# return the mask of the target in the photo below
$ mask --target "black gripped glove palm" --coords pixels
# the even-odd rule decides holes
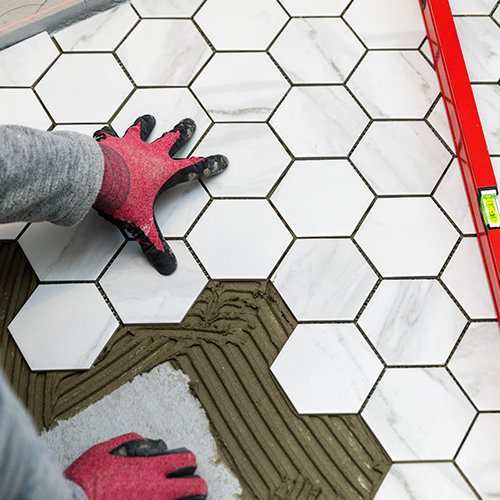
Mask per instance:
[[[145,142],[154,128],[156,121],[152,115],[145,115],[138,118],[121,139],[108,125],[94,133],[94,137],[98,142],[104,157],[105,170],[103,184],[94,205],[98,213],[117,226],[125,230],[138,241],[145,255],[160,274],[171,275],[178,265],[175,256],[162,235],[154,214],[154,204],[157,197],[167,189],[183,182],[209,177],[225,170],[228,165],[228,159],[222,155],[215,155],[204,158],[173,159],[172,156],[178,152],[194,134],[196,126],[192,119],[186,118],[176,125],[173,130],[165,133],[158,139],[150,143]]]

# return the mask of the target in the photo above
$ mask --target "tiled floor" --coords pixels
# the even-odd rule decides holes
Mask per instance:
[[[360,413],[394,462],[375,500],[492,499],[500,496],[500,336],[433,67],[417,0],[231,0],[192,0],[180,2],[136,0],[53,35],[42,34],[0,53],[0,122],[89,133],[108,122],[121,135],[139,114],[152,113],[158,118],[155,138],[187,115],[196,120],[199,130],[183,155],[225,153],[232,163],[225,173],[206,182],[180,186],[162,196],[157,207],[158,219],[178,258],[180,269],[170,278],[161,278],[148,266],[136,245],[92,213],[78,228],[63,229],[47,224],[1,226],[0,239],[18,239],[42,282],[10,327],[32,369],[88,368],[119,322],[180,322],[209,279],[271,279],[300,324],[271,368],[299,413]],[[491,155],[500,155],[500,9],[496,0],[450,0]],[[84,344],[66,337],[69,330],[78,338],[77,327],[96,334]],[[33,324],[41,325],[34,346]],[[500,168],[500,157],[493,156],[493,165]]]

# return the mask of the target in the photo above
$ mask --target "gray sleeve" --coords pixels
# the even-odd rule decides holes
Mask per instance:
[[[88,136],[74,132],[47,132],[16,125],[0,126],[0,223],[49,221],[59,225],[68,226],[78,223],[89,211],[99,192],[104,174],[104,161],[100,148],[95,140]]]

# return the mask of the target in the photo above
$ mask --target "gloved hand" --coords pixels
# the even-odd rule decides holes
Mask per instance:
[[[228,159],[221,155],[215,155],[205,158],[173,159],[172,156],[193,136],[196,126],[194,120],[187,118],[176,125],[172,131],[164,133],[160,138],[151,143],[145,142],[157,122],[152,115],[145,115],[138,118],[125,134],[123,138],[119,138],[111,128],[106,126],[94,133],[94,138],[98,141],[104,156],[105,172],[102,187],[93,207],[105,218],[126,231],[138,241],[143,251],[153,266],[163,275],[168,275],[174,272],[177,266],[176,258],[161,233],[154,215],[154,202],[159,195],[167,189],[186,181],[204,178],[220,173],[228,166]]]
[[[110,440],[92,447],[71,464],[64,472],[67,477],[80,486],[89,500],[204,500],[208,492],[207,485],[203,479],[193,475],[197,466],[196,456],[184,448],[169,450],[163,441],[147,440],[137,434],[131,433]]]

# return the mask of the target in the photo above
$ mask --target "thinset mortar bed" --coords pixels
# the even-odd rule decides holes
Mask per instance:
[[[55,428],[58,421],[72,417],[126,383],[166,362],[189,376],[191,391],[205,410],[221,456],[238,478],[243,490],[241,499],[274,500],[348,500],[372,498],[390,466],[389,458],[359,415],[299,415],[271,373],[269,368],[296,325],[295,320],[270,282],[210,282],[181,323],[177,325],[123,325],[115,334],[90,370],[82,372],[68,371],[31,372],[6,327],[39,283],[17,242],[0,243],[0,290],[1,362],[7,377],[33,417],[39,430]]]

